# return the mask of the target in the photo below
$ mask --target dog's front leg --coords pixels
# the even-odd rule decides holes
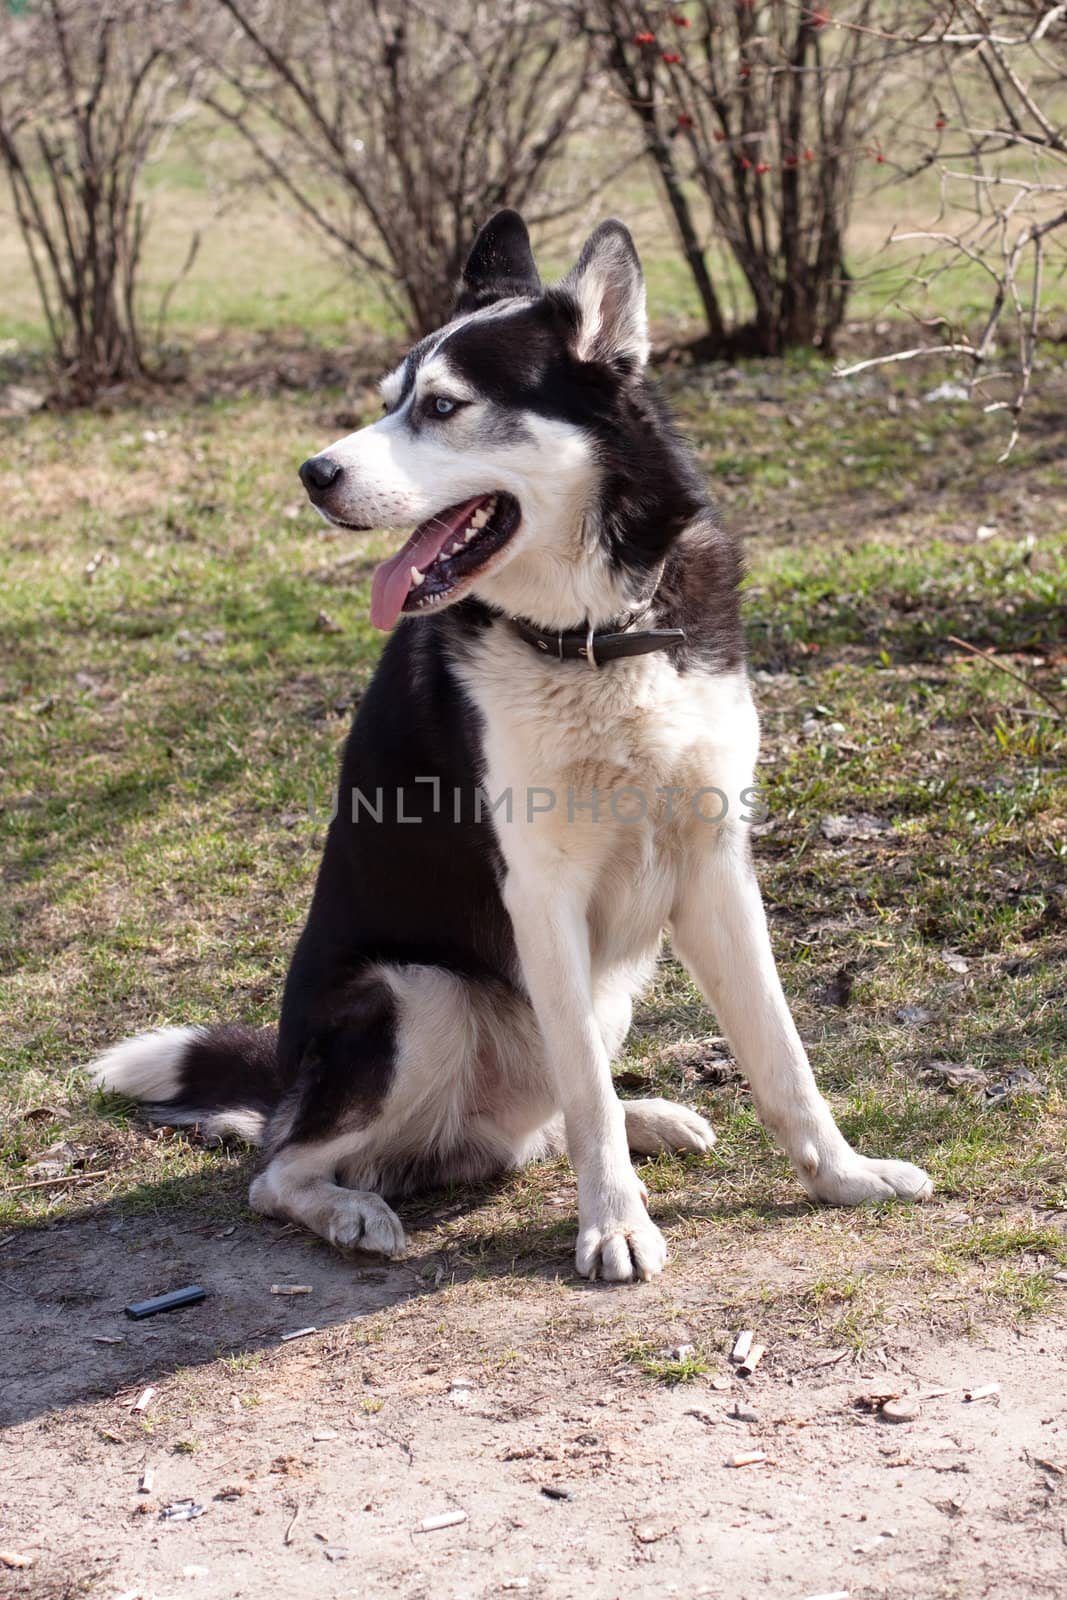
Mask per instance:
[[[662,1271],[666,1258],[666,1241],[648,1216],[645,1191],[630,1161],[624,1111],[613,1087],[610,1062],[593,1006],[586,910],[582,899],[544,873],[510,871],[505,884],[504,899],[513,924],[523,975],[543,1038],[564,1119],[567,1147],[577,1177],[579,1224],[576,1264],[580,1274],[615,1281],[650,1278]]]
[[[751,1086],[761,1119],[789,1156],[808,1195],[823,1202],[848,1205],[895,1197],[925,1199],[933,1189],[927,1174],[908,1162],[865,1158],[847,1144],[818,1088],[779,982],[759,892],[743,827],[724,825],[704,842],[696,870],[688,875],[670,919],[674,947],[712,1005]]]

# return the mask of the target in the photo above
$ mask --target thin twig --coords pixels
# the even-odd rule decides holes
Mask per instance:
[[[1003,663],[990,651],[984,650],[956,636],[949,635],[948,641],[983,659],[999,671],[1011,677],[1022,684],[1027,690],[1041,699],[1052,708],[1056,720],[1067,721],[1067,709],[1021,673]]]
[[[864,360],[845,368],[835,368],[832,375],[836,378],[845,378],[869,368],[913,359],[922,356],[944,354],[965,354],[973,357],[975,353],[974,347],[969,344],[950,344],[919,347]]]
[[[6,1193],[14,1193],[47,1187],[87,1182],[110,1175],[105,1169],[86,1173],[79,1173],[39,1180],[28,1183],[15,1185]]]

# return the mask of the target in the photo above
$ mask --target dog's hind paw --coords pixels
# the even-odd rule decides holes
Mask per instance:
[[[391,1259],[402,1256],[406,1248],[404,1231],[399,1219],[385,1201],[373,1193],[353,1190],[345,1192],[336,1199],[328,1227],[328,1239],[337,1248],[381,1255]]]
[[[695,1111],[664,1099],[653,1099],[624,1101],[627,1143],[632,1152],[643,1155],[650,1155],[665,1151],[688,1151],[705,1155],[715,1144],[715,1134],[707,1120]]]
[[[821,1166],[813,1176],[801,1175],[806,1191],[812,1199],[827,1204],[853,1206],[872,1201],[884,1201],[897,1198],[912,1201],[924,1201],[933,1194],[933,1182],[924,1171],[911,1163],[894,1160],[869,1159],[850,1151],[847,1160]]]

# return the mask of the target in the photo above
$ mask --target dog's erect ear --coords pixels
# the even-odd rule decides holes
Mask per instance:
[[[511,296],[538,296],[542,287],[532,252],[527,228],[520,215],[514,210],[506,209],[498,212],[481,228],[469,254],[459,285],[453,315],[465,314]]]
[[[589,238],[575,267],[560,284],[574,299],[579,310],[574,350],[580,360],[626,367],[637,373],[646,364],[650,350],[648,331],[644,277],[631,234],[622,222],[612,219],[601,224]]]

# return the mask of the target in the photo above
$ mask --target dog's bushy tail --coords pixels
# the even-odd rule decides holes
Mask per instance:
[[[196,1125],[208,1137],[234,1136],[253,1144],[261,1144],[266,1123],[281,1094],[277,1068],[277,1035],[274,1029],[224,1025],[216,1026],[166,1027],[146,1032],[119,1043],[95,1060],[88,1069],[98,1087],[144,1102],[152,1120],[173,1125]]]

